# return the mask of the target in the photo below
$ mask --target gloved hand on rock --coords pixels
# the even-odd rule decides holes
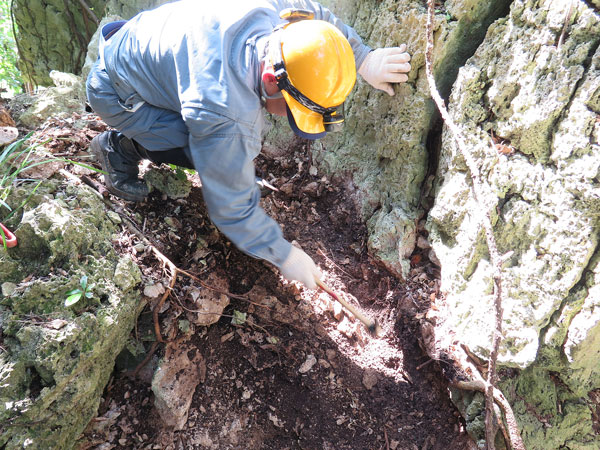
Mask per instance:
[[[286,279],[299,281],[310,289],[316,289],[315,276],[321,279],[322,275],[312,259],[302,250],[292,245],[290,253],[280,268],[280,272]]]
[[[409,63],[410,59],[410,55],[406,52],[406,44],[402,44],[398,47],[381,48],[371,51],[367,56],[361,65],[358,71],[365,81],[375,88],[387,92],[391,97],[395,94],[391,83],[398,83],[405,82],[409,79],[406,73],[410,72],[411,67]]]

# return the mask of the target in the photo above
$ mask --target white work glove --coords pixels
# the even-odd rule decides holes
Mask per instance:
[[[322,277],[319,270],[311,258],[302,250],[292,245],[290,253],[280,268],[280,272],[286,279],[299,281],[310,289],[316,289],[315,276],[321,279]]]
[[[409,63],[410,59],[410,55],[406,52],[406,44],[402,44],[398,47],[384,48],[380,48],[370,52],[361,65],[358,71],[365,81],[375,88],[387,92],[391,97],[395,94],[391,83],[397,83],[406,82],[409,77],[405,74],[410,71],[411,67]]]

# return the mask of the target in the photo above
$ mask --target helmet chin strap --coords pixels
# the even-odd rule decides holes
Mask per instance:
[[[283,94],[280,90],[275,93],[271,95],[267,94],[266,89],[264,83],[264,79],[261,79],[261,86],[260,84],[261,92],[261,99],[263,99],[263,101],[267,99],[278,99],[283,98]]]

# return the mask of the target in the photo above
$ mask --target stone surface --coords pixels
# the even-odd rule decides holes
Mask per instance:
[[[192,400],[194,392],[199,383],[203,383],[206,376],[206,365],[203,356],[194,350],[192,357],[190,350],[182,341],[167,343],[164,357],[154,375],[152,382],[152,390],[155,396],[154,403],[161,418],[167,426],[172,427],[176,430],[181,430],[186,424],[188,413]]]
[[[153,168],[144,174],[144,179],[151,187],[156,189],[171,199],[185,198],[189,195],[192,186],[190,181],[186,177],[184,172],[180,172],[181,176],[171,169],[162,167],[160,168]]]
[[[124,345],[140,310],[140,297],[131,281],[120,287],[112,282],[118,269],[127,280],[139,279],[139,268],[118,257],[111,246],[111,236],[115,231],[114,225],[105,214],[102,202],[88,190],[45,181],[30,198],[20,223],[14,227],[20,245],[7,251],[0,248],[0,276],[4,287],[13,285],[11,289],[3,289],[0,298],[0,322],[4,351],[0,353],[0,423],[8,426],[0,428],[0,447],[7,449],[27,448],[40,449],[68,449],[96,413],[105,386],[113,370],[116,356]],[[91,298],[83,298],[71,307],[64,307],[67,292],[78,287],[83,274],[87,276]],[[11,193],[10,201],[17,203],[31,194],[25,186]]]
[[[371,47],[396,46],[404,42],[412,56],[409,82],[395,87],[396,95],[392,97],[367,85],[360,76],[346,106],[346,125],[341,135],[332,134],[323,141],[313,144],[313,155],[321,167],[337,174],[351,174],[351,183],[357,187],[356,201],[369,230],[369,248],[388,268],[399,276],[406,277],[410,268],[407,257],[415,248],[415,221],[424,214],[421,202],[421,185],[427,174],[429,159],[426,142],[435,119],[435,113],[424,74],[424,61],[426,13],[422,1],[372,0],[367,1],[348,0],[340,2],[325,1],[343,20],[352,25]],[[442,94],[448,92],[459,68],[483,39],[488,25],[494,20],[507,14],[509,1],[492,1],[459,0],[445,3],[446,12],[436,14],[436,39],[434,72]]]
[[[492,24],[483,44],[460,71],[449,102],[453,119],[460,125],[486,185],[481,204],[475,203],[465,162],[447,129],[443,137],[443,146],[437,175],[435,204],[428,217],[429,240],[442,266],[442,286],[451,314],[446,326],[457,338],[483,359],[489,355],[494,316],[491,268],[481,224],[484,210],[491,216],[500,253],[514,252],[503,267],[504,317],[504,339],[499,358],[501,365],[521,369],[501,383],[515,409],[527,449],[568,448],[598,448],[600,442],[594,430],[595,405],[588,400],[600,386],[598,341],[600,316],[598,305],[598,214],[600,155],[600,18],[587,3],[575,3],[570,22],[566,22],[570,2],[514,1],[509,16]],[[488,145],[493,137],[496,146]]]
[[[17,140],[18,134],[18,130],[16,127],[8,126],[0,126],[0,148],[7,145]]]
[[[86,97],[84,84],[81,77],[68,73],[64,73],[56,71],[51,71],[50,76],[55,86],[42,89],[34,95],[24,94],[20,94],[11,100],[11,107],[13,111],[19,111],[15,115],[15,119],[19,125],[32,129],[37,127],[44,123],[50,117],[59,119],[71,117],[74,112],[81,113],[85,113],[85,105]]]

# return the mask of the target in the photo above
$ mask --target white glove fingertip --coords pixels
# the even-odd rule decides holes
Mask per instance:
[[[401,44],[400,43],[399,50],[400,48],[400,53],[404,53],[405,52],[407,47],[405,43]]]

